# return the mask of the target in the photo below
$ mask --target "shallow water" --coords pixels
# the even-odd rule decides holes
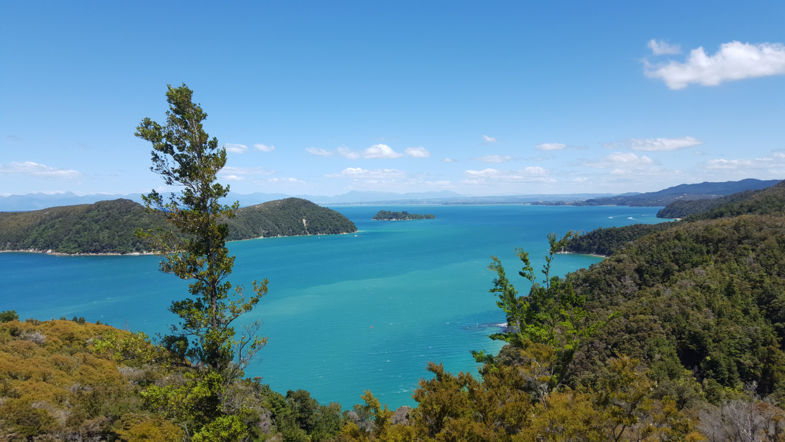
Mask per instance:
[[[383,209],[435,214],[438,219],[401,222],[372,222],[371,217],[382,207],[358,206],[334,208],[358,224],[357,234],[251,240],[230,243],[230,249],[237,257],[231,281],[249,287],[252,280],[268,278],[270,291],[247,320],[262,320],[261,334],[270,340],[247,369],[247,376],[259,376],[281,394],[290,389],[306,389],[321,402],[339,402],[345,407],[361,402],[360,396],[367,388],[391,407],[414,404],[411,396],[420,378],[427,377],[427,361],[442,362],[449,371],[476,371],[470,350],[498,350],[499,344],[486,338],[505,319],[489,292],[495,274],[487,270],[491,255],[499,255],[520,292],[525,293],[528,287],[516,275],[519,263],[513,250],[519,246],[527,250],[538,268],[547,249],[546,234],[655,221],[656,208],[495,205],[491,206],[396,206]],[[184,297],[186,283],[159,271],[157,256],[96,256],[74,257],[19,253],[0,254],[0,311],[13,308],[24,318],[46,319],[77,316],[152,335],[165,332],[176,317],[167,311],[170,301]],[[553,264],[559,275],[598,262],[599,258],[581,255],[559,255]]]

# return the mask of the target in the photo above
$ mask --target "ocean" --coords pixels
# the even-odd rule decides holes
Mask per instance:
[[[333,207],[356,223],[359,231],[354,234],[248,240],[228,243],[231,252],[237,256],[231,282],[250,288],[252,280],[269,279],[269,293],[243,321],[261,320],[260,334],[270,340],[245,371],[248,377],[258,376],[284,395],[287,390],[306,389],[321,403],[338,402],[345,408],[361,402],[360,395],[367,389],[392,408],[414,404],[412,395],[420,379],[429,377],[426,367],[429,361],[441,363],[451,372],[466,371],[477,374],[471,350],[497,351],[501,345],[487,338],[505,318],[489,291],[495,274],[487,269],[491,256],[499,256],[521,295],[529,288],[517,274],[520,264],[515,255],[516,247],[528,251],[536,268],[541,267],[548,245],[546,236],[550,231],[562,235],[569,230],[588,231],[594,228],[658,222],[656,208],[490,205],[486,206],[345,206]],[[165,332],[177,318],[167,310],[171,301],[185,297],[187,283],[158,270],[158,256],[54,256],[24,253],[0,253],[0,310],[16,309],[21,318],[49,319],[75,316],[154,336]],[[582,255],[558,255],[554,262],[555,273],[559,275],[597,263],[601,258]],[[379,209],[436,214],[435,220],[387,222],[370,220]]]

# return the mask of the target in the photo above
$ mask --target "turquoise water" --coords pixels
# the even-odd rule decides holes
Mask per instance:
[[[252,280],[268,278],[270,291],[249,318],[262,320],[261,334],[270,340],[246,371],[248,376],[260,376],[277,391],[304,388],[322,403],[338,402],[345,407],[361,402],[360,396],[367,388],[391,407],[414,404],[411,395],[420,379],[427,376],[427,361],[442,362],[449,371],[476,371],[470,350],[498,350],[499,344],[486,338],[504,318],[488,291],[495,275],[486,269],[492,254],[500,257],[512,276],[519,265],[513,249],[523,246],[539,267],[547,247],[546,234],[655,221],[656,208],[519,206],[501,205],[497,206],[397,206],[384,209],[436,214],[437,219],[405,222],[377,222],[370,219],[381,207],[363,206],[335,208],[358,224],[358,234],[250,240],[230,243],[230,249],[237,257],[231,281],[249,286]],[[167,309],[171,301],[183,297],[185,285],[175,277],[158,272],[157,256],[65,257],[18,253],[0,254],[0,311],[13,308],[24,318],[44,319],[77,316],[152,335],[165,332],[176,319]],[[600,259],[578,255],[558,255],[553,266],[559,274],[591,265]],[[515,276],[519,291],[525,293],[527,287]]]

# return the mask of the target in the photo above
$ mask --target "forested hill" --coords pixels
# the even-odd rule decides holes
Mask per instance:
[[[762,190],[748,191],[709,200],[687,201],[675,201],[659,211],[656,216],[664,218],[683,218],[688,217],[696,219],[710,219],[754,213],[759,214],[785,214],[785,180],[771,187]]]
[[[775,185],[779,180],[769,180],[746,179],[739,181],[717,182],[706,182],[695,184],[683,184],[658,191],[638,194],[630,194],[620,195],[604,198],[589,199],[583,203],[587,205],[614,205],[637,206],[665,206],[677,200],[687,200],[710,199],[745,191],[763,189]]]
[[[147,244],[135,235],[136,228],[167,228],[164,216],[147,212],[145,208],[138,203],[125,199],[117,199],[89,204],[56,207],[28,212],[0,212],[0,250],[19,250],[52,251],[60,253],[125,253],[142,252],[147,250]]]
[[[337,234],[355,232],[357,229],[354,223],[336,211],[319,206],[307,200],[296,198],[287,198],[238,209],[236,217],[227,220],[230,231],[228,240],[236,240],[261,237],[290,236],[324,234]]]
[[[137,228],[147,229],[168,228],[163,215],[158,213],[151,213],[138,203],[125,199],[118,199],[90,204],[57,207],[29,212],[0,212],[0,250],[18,250],[49,251],[68,254],[79,253],[132,253],[149,251],[150,246],[134,234]],[[335,211],[318,206],[306,200],[290,198],[239,209],[236,217],[227,221],[230,227],[229,238],[233,240],[254,238],[264,236],[280,236],[353,232],[356,228],[353,223]]]
[[[684,218],[683,222],[730,217],[749,214],[785,216],[785,180],[765,189],[753,191],[746,191],[711,200],[677,201],[665,207],[658,213],[658,217],[679,218]],[[621,227],[602,228],[582,234],[571,240],[567,246],[567,250],[574,253],[597,254],[607,256],[638,239],[650,234],[671,228],[675,223],[662,223],[653,225],[639,224]]]

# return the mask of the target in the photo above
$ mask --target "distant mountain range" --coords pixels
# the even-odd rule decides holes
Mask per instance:
[[[424,204],[445,205],[498,204],[577,205],[665,206],[677,200],[689,200],[712,199],[743,191],[763,189],[775,185],[779,180],[744,179],[740,181],[714,182],[706,182],[695,184],[682,184],[655,192],[641,193],[628,193],[616,195],[604,193],[507,195],[483,196],[462,195],[451,191],[403,193],[364,191],[352,191],[335,196],[315,195],[294,195],[321,205],[419,205]],[[23,195],[0,196],[0,211],[19,211],[36,210],[64,205],[91,204],[99,201],[123,198],[141,203],[141,194],[102,194],[78,195],[69,192],[53,194],[34,193]],[[286,198],[293,196],[277,193],[258,193],[247,194],[231,193],[226,199],[227,203],[237,201],[243,207]]]
[[[671,187],[655,192],[632,194],[625,194],[608,197],[587,199],[584,205],[613,205],[636,206],[665,206],[677,200],[689,200],[710,199],[750,190],[758,190],[770,187],[777,184],[780,180],[769,180],[746,179],[738,181],[714,182],[706,182],[695,184],[683,184]]]
[[[546,201],[564,201],[569,203],[610,195],[598,193],[570,194],[555,195],[551,194],[498,196],[469,196],[447,191],[434,192],[404,193],[357,191],[353,191],[334,196],[314,195],[296,195],[297,198],[305,199],[321,205],[390,204],[403,205],[432,204],[494,204],[539,203]],[[0,211],[21,211],[38,210],[58,206],[84,204],[91,204],[99,201],[123,198],[142,203],[141,194],[102,194],[80,195],[68,192],[52,194],[35,193],[20,195],[0,196]],[[246,194],[230,193],[227,198],[227,202],[237,201],[243,207],[286,198],[291,195],[272,193],[256,193]]]

